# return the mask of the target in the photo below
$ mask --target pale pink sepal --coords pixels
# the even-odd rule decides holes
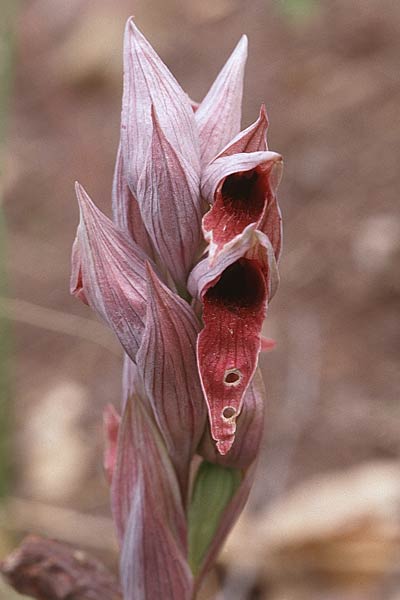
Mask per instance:
[[[222,250],[225,245],[244,230],[246,226],[253,223],[268,236],[274,248],[275,255],[278,260],[281,248],[281,217],[276,198],[276,191],[280,181],[282,170],[282,157],[274,152],[267,151],[261,152],[241,153],[218,158],[210,163],[203,172],[201,188],[203,197],[213,206],[203,218],[203,233],[210,246],[209,252],[211,260]]]
[[[200,198],[200,183],[199,174],[190,162],[167,139],[160,125],[159,116],[152,107],[152,139],[147,157],[142,157],[143,170],[137,185],[137,196],[142,217],[153,244],[178,287],[184,288],[188,274],[192,265],[202,237],[201,229],[202,209],[202,202]]]
[[[240,130],[244,70],[247,57],[247,36],[242,37],[195,113],[195,118],[199,132],[201,161],[204,166],[219,153],[225,146]]]
[[[92,308],[114,331],[128,355],[134,360],[139,347],[145,323],[146,297],[145,254],[134,242],[129,240],[93,203],[81,185],[76,184],[76,192],[80,209],[80,220],[74,246],[71,285],[71,293],[82,299],[82,294]]]
[[[237,426],[235,440],[229,452],[225,455],[221,455],[217,450],[208,427],[199,446],[198,453],[209,462],[216,463],[223,466],[244,469],[250,466],[253,461],[257,458],[264,427],[264,412],[265,390],[260,370],[258,368],[245,394],[241,413],[237,421]]]
[[[144,393],[152,408],[158,426],[164,438],[168,452],[176,469],[182,490],[186,490],[190,461],[204,432],[206,417],[206,406],[202,391],[198,374],[196,355],[196,341],[200,325],[190,305],[168,289],[158,278],[152,269],[148,266],[148,301],[146,317],[146,323],[141,345],[136,358],[143,382]]]
[[[150,257],[154,259],[154,251],[151,239],[144,225],[137,200],[130,190],[127,181],[124,162],[121,149],[121,145],[119,145],[116,161],[114,173],[112,193],[112,199],[113,221],[120,229],[128,233],[133,241]]]
[[[153,127],[150,107],[154,106],[163,133],[175,151],[181,154],[197,173],[199,172],[199,149],[194,115],[189,98],[146,39],[136,26],[131,17],[126,24],[124,43],[124,80],[121,123],[121,142],[129,186],[139,202],[136,189],[143,167],[143,163],[151,144]]]
[[[258,118],[255,122],[235,136],[221,151],[215,158],[219,158],[223,156],[228,156],[239,153],[265,151],[268,149],[266,136],[269,123],[264,103],[262,104],[260,109],[260,113]]]
[[[125,600],[193,600],[193,578],[185,554],[166,525],[164,517],[157,509],[161,500],[154,497],[153,493],[148,491],[151,484],[142,472],[140,477],[136,483],[131,509],[120,554],[120,579]]]
[[[126,406],[119,432],[117,460],[112,485],[112,507],[114,520],[121,544],[120,574],[123,591],[125,600],[148,600],[158,598],[190,600],[192,591],[192,579],[186,560],[187,549],[185,516],[175,473],[162,439],[139,397],[134,395]]]
[[[109,484],[111,484],[116,461],[117,444],[118,434],[121,418],[115,408],[112,404],[107,404],[103,412],[103,425],[105,442],[105,446],[103,458],[103,464],[105,473]]]
[[[119,540],[123,540],[138,482],[144,477],[149,497],[153,495],[154,501],[158,501],[157,513],[163,516],[166,525],[173,533],[180,547],[185,550],[187,545],[186,536],[186,526],[182,501],[178,483],[175,472],[164,443],[158,430],[141,397],[136,394],[130,398],[125,408],[119,430],[116,460],[111,490],[111,502],[113,517]]]

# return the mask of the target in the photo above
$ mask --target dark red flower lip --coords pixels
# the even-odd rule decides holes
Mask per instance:
[[[199,335],[197,345],[197,355],[201,382],[208,406],[212,437],[217,443],[218,452],[224,455],[229,451],[233,443],[236,429],[236,420],[240,413],[244,395],[255,371],[261,344],[261,328],[265,315],[267,300],[267,289],[264,274],[258,261],[241,257],[226,269],[203,293],[203,317],[204,327]]]

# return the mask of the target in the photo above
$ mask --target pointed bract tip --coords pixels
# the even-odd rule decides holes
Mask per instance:
[[[237,61],[244,64],[247,59],[248,53],[248,40],[247,35],[243,34],[232,52],[226,64],[230,64],[231,66]]]
[[[74,186],[75,193],[78,201],[79,204],[82,198],[86,193],[82,185],[77,181],[75,181]]]
[[[89,199],[88,195],[82,185],[77,181],[75,181],[75,192],[79,208],[80,216],[80,220],[83,221],[83,213],[85,209],[85,205],[87,204]]]
[[[75,181],[75,185],[74,185],[76,197],[79,204],[80,205],[85,202],[89,198],[87,193],[83,186],[77,181]]]
[[[125,29],[126,40],[129,44],[129,41],[133,41],[133,43],[142,46],[142,50],[146,47],[151,47],[150,43],[136,24],[133,16],[128,18]]]
[[[265,104],[266,103],[262,103],[260,107],[260,109],[259,118],[264,121],[265,121],[267,126],[269,125],[269,121],[267,112]]]
[[[125,51],[129,54],[132,50],[135,52],[140,51],[140,47],[143,51],[146,46],[149,46],[149,43],[143,34],[137,26],[134,20],[133,16],[128,18],[126,23],[124,35],[124,45]]]
[[[89,212],[95,212],[99,211],[84,188],[79,182],[75,182],[75,191],[79,207],[81,220],[84,221],[85,219],[85,215],[87,216]]]
[[[131,27],[131,25],[133,22],[133,16],[129,16],[131,17],[128,17],[127,22],[126,20],[124,31],[126,37]]]
[[[134,33],[139,30],[138,29],[135,23],[134,18],[133,16],[130,16],[127,20],[125,28],[126,33],[127,32],[132,31],[130,32]]]
[[[243,34],[237,43],[224,65],[223,69],[227,67],[231,69],[236,62],[239,65],[244,64],[247,59],[248,53],[248,40],[247,35]]]
[[[243,34],[240,39],[236,47],[236,49],[240,49],[241,51],[245,51],[247,54],[248,46],[248,38],[246,34]]]

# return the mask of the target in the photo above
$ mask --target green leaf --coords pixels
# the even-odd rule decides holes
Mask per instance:
[[[189,529],[189,561],[193,574],[197,573],[217,530],[224,512],[227,506],[241,483],[243,473],[238,469],[229,468],[203,461],[199,468],[194,485],[188,517]]]

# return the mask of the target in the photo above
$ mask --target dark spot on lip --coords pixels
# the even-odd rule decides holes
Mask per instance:
[[[227,419],[232,419],[236,414],[236,409],[230,406],[227,406],[223,408],[222,414],[223,418],[229,420]]]

